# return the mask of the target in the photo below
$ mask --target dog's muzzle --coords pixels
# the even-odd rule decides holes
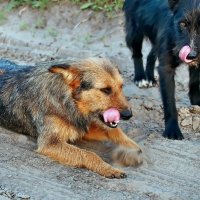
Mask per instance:
[[[124,110],[120,112],[120,118],[123,120],[129,120],[132,116],[132,111],[128,109],[126,110]]]
[[[197,58],[198,57],[198,53],[196,51],[193,50],[187,55],[186,59],[191,60],[193,60]]]
[[[111,128],[115,128],[117,127],[120,120],[120,119],[125,120],[129,120],[132,116],[132,111],[128,109],[123,110],[119,112],[116,108],[111,108],[107,110],[103,113],[103,114],[101,118],[104,123],[105,124]]]

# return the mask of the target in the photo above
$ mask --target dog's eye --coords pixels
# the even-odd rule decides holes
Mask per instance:
[[[111,87],[107,87],[105,88],[101,88],[100,91],[108,95],[109,95],[113,92],[112,91]]]
[[[180,25],[179,23],[181,30],[182,28],[182,30],[187,28],[187,26],[186,22],[180,22]]]
[[[92,83],[91,82],[83,81],[80,86],[81,89],[84,90],[88,90],[92,88]]]

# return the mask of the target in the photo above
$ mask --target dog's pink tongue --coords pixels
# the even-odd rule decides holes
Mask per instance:
[[[114,122],[118,123],[120,119],[120,114],[118,110],[114,108],[111,108],[109,109],[103,113],[103,117],[105,122]]]
[[[187,57],[192,50],[191,49],[189,46],[186,46],[182,47],[182,48],[179,53],[179,57],[183,62],[188,63],[192,61],[193,60],[188,60]]]

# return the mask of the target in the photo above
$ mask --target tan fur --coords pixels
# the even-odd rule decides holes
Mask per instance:
[[[50,124],[50,129],[54,131],[54,136],[47,137],[48,133],[44,136],[40,136],[38,146],[38,152],[48,156],[64,164],[79,167],[84,167],[96,172],[106,177],[115,177],[119,178],[124,176],[124,172],[121,171],[112,167],[106,163],[98,156],[94,153],[79,149],[67,143],[68,142],[73,142],[83,136],[83,139],[89,140],[106,141],[110,141],[125,148],[116,149],[113,153],[113,159],[121,164],[126,166],[129,165],[135,166],[142,163],[141,152],[141,148],[132,140],[125,135],[119,127],[114,129],[102,127],[97,123],[92,123],[88,131],[85,135],[79,133],[62,119],[61,119],[56,116],[48,116],[46,119],[46,123]],[[110,107],[120,108],[124,108],[129,106],[122,92],[123,81],[117,69],[113,70],[112,76],[100,67],[104,62],[100,59],[90,59],[83,62],[79,65],[84,64],[84,70],[88,75],[88,80],[92,78],[95,82],[94,88],[82,92],[80,99],[77,103],[79,110],[85,115],[99,107],[104,110]],[[66,70],[58,68],[54,68],[53,73],[61,73],[65,79],[65,82],[71,86],[72,90],[76,88],[80,83],[78,75],[79,75],[79,70]],[[113,92],[114,93],[110,96],[103,95],[99,88],[111,87]],[[106,64],[112,64],[108,60]],[[73,66],[76,68],[76,64]]]
[[[126,174],[122,171],[114,168],[110,165],[102,160],[99,156],[92,152],[84,150],[72,145],[73,142],[81,139],[103,141],[110,141],[119,146],[113,153],[114,159],[125,165],[138,165],[142,162],[141,149],[136,143],[125,135],[121,129],[117,128],[110,128],[106,123],[102,121],[102,116],[105,111],[111,108],[115,108],[119,111],[130,110],[129,105],[122,91],[123,81],[116,66],[107,59],[97,58],[91,58],[82,61],[42,67],[38,66],[19,71],[18,77],[16,74],[5,73],[5,81],[2,79],[2,93],[0,93],[0,103],[3,102],[1,106],[4,112],[0,113],[0,118],[2,125],[15,131],[36,136],[38,145],[37,152],[47,156],[63,164],[76,167],[83,167],[98,173],[103,176],[111,178],[124,178]],[[111,92],[108,94],[103,90],[108,88]],[[20,74],[21,80],[17,79]]]
[[[114,162],[119,164],[123,166],[137,166],[142,164],[143,162],[142,151],[138,144],[136,143],[132,140],[119,128],[111,129],[107,130],[103,129],[97,125],[93,124],[90,128],[89,132],[85,135],[84,134],[84,139],[88,140],[105,141],[111,141],[116,144],[120,145],[113,151],[112,156]]]
[[[76,167],[83,167],[98,173],[103,176],[111,178],[123,178],[126,174],[122,171],[114,168],[107,163],[102,160],[99,156],[92,152],[86,151],[72,145],[66,142],[74,141],[79,138],[79,134],[72,128],[71,129],[69,125],[65,124],[63,120],[55,116],[50,116],[46,118],[46,123],[50,124],[51,133],[53,129],[54,135],[50,134],[41,135],[38,139],[38,147],[37,152],[47,156],[63,164],[64,164]]]

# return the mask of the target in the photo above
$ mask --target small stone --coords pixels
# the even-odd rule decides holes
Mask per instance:
[[[190,108],[190,112],[196,114],[200,114],[200,106],[193,106]]]
[[[186,108],[180,108],[178,113],[180,118],[182,119],[180,120],[184,120],[187,116],[190,116],[190,113],[188,109]]]
[[[145,109],[150,110],[152,109],[154,105],[153,102],[149,101],[148,102],[144,102],[143,107],[144,105]]]
[[[181,124],[183,127],[187,126],[192,125],[192,117],[187,117],[183,120],[182,120]]]
[[[200,118],[198,117],[193,117],[193,122],[192,127],[194,131],[195,129],[195,131],[199,129],[200,129]]]
[[[17,194],[17,198],[24,199],[30,199],[30,196],[28,195],[23,194],[19,193]]]
[[[4,190],[0,189],[0,195],[4,194],[6,192]]]
[[[184,114],[189,114],[189,109],[187,108],[183,108],[185,107],[179,109],[179,113]]]
[[[14,194],[7,191],[6,190],[5,194],[8,198],[13,199],[11,198],[15,195]]]

